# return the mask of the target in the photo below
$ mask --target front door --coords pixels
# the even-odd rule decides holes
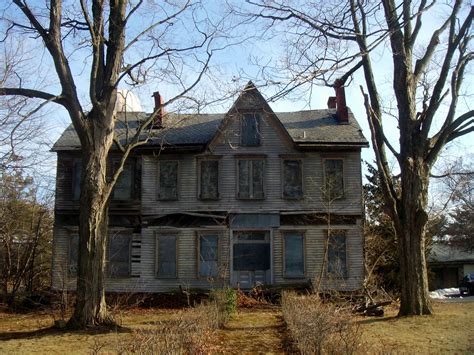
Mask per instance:
[[[264,285],[270,283],[271,273],[271,256],[270,235],[270,231],[234,231],[233,236],[233,250],[232,278],[234,286],[238,286],[243,289],[249,289],[258,285]]]

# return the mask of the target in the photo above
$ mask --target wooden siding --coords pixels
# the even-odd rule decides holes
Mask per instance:
[[[260,127],[262,136],[261,145],[256,147],[240,146],[238,118],[229,124],[221,135],[221,139],[209,154],[221,156],[219,167],[219,200],[199,200],[198,195],[198,157],[203,157],[189,154],[185,155],[168,157],[164,153],[158,158],[150,156],[143,156],[142,194],[142,215],[154,215],[184,211],[197,211],[256,212],[290,210],[306,210],[316,212],[327,212],[328,205],[323,196],[323,159],[330,157],[335,157],[344,159],[344,178],[345,194],[344,198],[332,202],[331,209],[334,213],[362,215],[362,197],[360,151],[350,151],[334,153],[322,152],[307,152],[303,154],[297,150],[285,140],[278,128],[268,116],[264,114]],[[254,154],[265,157],[265,198],[257,200],[244,200],[236,198],[237,192],[237,158]],[[288,158],[293,154],[303,160],[303,184],[304,194],[302,199],[294,200],[282,198],[282,157]],[[158,159],[179,159],[179,196],[177,201],[158,201]]]

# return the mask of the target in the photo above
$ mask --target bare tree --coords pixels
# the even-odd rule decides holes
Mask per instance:
[[[81,142],[83,165],[81,185],[79,229],[80,240],[77,285],[77,299],[74,313],[69,322],[70,326],[82,327],[108,324],[111,320],[107,313],[104,287],[108,216],[108,201],[114,186],[132,149],[147,142],[143,138],[163,106],[183,97],[195,87],[207,70],[214,51],[214,42],[223,22],[213,23],[202,15],[200,2],[185,1],[157,3],[141,1],[113,0],[106,2],[102,0],[83,0],[71,3],[64,7],[61,0],[51,0],[42,5],[30,4],[25,0],[16,0],[5,10],[4,19],[7,23],[5,34],[26,40],[33,38],[34,45],[42,45],[50,61],[43,64],[51,64],[58,81],[55,94],[39,89],[25,87],[20,77],[14,86],[0,88],[0,95],[19,96],[44,100],[41,104],[56,103],[66,109]],[[176,83],[176,96],[158,107],[124,144],[114,139],[116,116],[115,107],[118,84],[125,81],[132,85],[139,85],[153,78],[166,83]],[[107,158],[114,142],[122,154],[120,163],[111,179],[106,178]],[[88,72],[88,98],[84,101],[78,89],[80,72],[84,67]],[[179,27],[182,34],[186,33],[183,41],[173,30]],[[70,62],[81,63],[83,67],[78,71]],[[194,69],[193,73],[187,72],[187,65]]]
[[[281,88],[276,98],[304,85],[318,83],[339,87],[357,70],[362,69],[365,85],[362,90],[387,213],[391,218],[397,236],[400,258],[401,298],[400,315],[432,314],[428,293],[428,281],[425,254],[425,237],[428,219],[427,206],[430,172],[442,149],[450,142],[474,130],[474,111],[464,107],[460,114],[458,104],[467,91],[463,84],[473,57],[471,41],[472,35],[471,28],[474,8],[460,0],[439,4],[422,0],[417,1],[403,0],[362,1],[358,0],[313,2],[309,0],[291,3],[275,0],[262,2],[250,1],[251,10],[239,10],[253,20],[264,20],[269,28],[282,29],[287,55],[280,65],[265,70],[278,69]],[[392,92],[397,107],[390,113],[397,121],[398,145],[390,141],[388,131],[383,127],[387,116],[380,94],[380,81],[372,61],[374,51],[381,47],[391,52]],[[430,11],[444,16],[439,23],[432,18],[425,22]],[[399,174],[400,188],[396,188],[392,176]],[[392,168],[389,163],[391,155],[395,159],[396,167]],[[429,31],[428,39],[424,41],[420,34]]]

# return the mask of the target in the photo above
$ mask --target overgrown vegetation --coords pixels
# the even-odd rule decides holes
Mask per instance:
[[[237,294],[235,289],[229,287],[225,287],[220,289],[212,290],[210,294],[210,300],[216,304],[218,309],[218,323],[219,327],[221,327],[230,320],[232,316],[236,313],[237,309]]]
[[[349,308],[338,306],[332,303],[326,303],[316,295],[310,295],[302,296],[292,292],[284,292],[282,296],[282,310],[284,319],[287,324],[291,337],[299,351],[304,354],[320,354],[324,353],[333,354],[354,354],[360,347],[360,339],[362,331],[357,323],[353,321],[353,317]]]

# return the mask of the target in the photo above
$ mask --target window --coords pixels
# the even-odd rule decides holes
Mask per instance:
[[[72,194],[73,200],[79,200],[80,196],[81,186],[82,164],[82,160],[75,160],[73,164],[72,188]]]
[[[114,233],[110,235],[108,245],[108,263],[107,268],[109,277],[117,278],[130,276],[131,266],[130,267],[131,255],[131,235],[129,235],[118,233]]]
[[[68,245],[68,264],[67,262],[68,270],[68,275],[72,277],[77,277],[78,259],[79,238],[78,234],[74,234],[69,236]]]
[[[113,200],[130,200],[132,196],[132,186],[133,176],[132,172],[133,172],[131,163],[126,163],[121,174],[120,174],[118,179],[114,187],[113,196]],[[118,162],[115,166],[115,171],[118,167]]]
[[[219,169],[219,160],[210,160],[206,159],[200,161],[200,192],[199,199],[218,199],[219,197],[218,189]]]
[[[302,165],[302,161],[295,159],[288,159],[283,161],[283,197],[290,199],[298,199],[303,197],[303,186]]]
[[[343,159],[324,159],[325,185],[325,197],[330,200],[336,199],[344,197],[344,191],[343,168]]]
[[[238,198],[247,199],[264,199],[264,159],[252,159],[250,160],[238,160]]]
[[[329,235],[328,248],[327,273],[332,276],[343,278],[347,277],[346,250],[346,236],[342,232],[335,234]]]
[[[284,276],[288,278],[300,278],[304,277],[305,272],[304,249],[304,237],[302,233],[297,232],[293,232],[284,234],[284,256],[285,260],[284,267]]]
[[[159,235],[156,240],[156,253],[157,257],[156,270],[156,276],[159,278],[177,278],[177,235]]]
[[[245,146],[256,146],[260,145],[260,115],[253,113],[247,113],[242,116],[241,127],[241,144]]]
[[[199,277],[218,277],[218,236],[214,234],[215,235],[207,235],[203,234],[199,236]]]
[[[232,234],[235,241],[233,245],[233,271],[245,271],[266,270],[270,269],[271,258],[270,239],[270,232],[266,231],[237,231]]]
[[[159,196],[158,196],[160,200],[178,200],[178,161],[166,161],[164,160],[159,162]]]

